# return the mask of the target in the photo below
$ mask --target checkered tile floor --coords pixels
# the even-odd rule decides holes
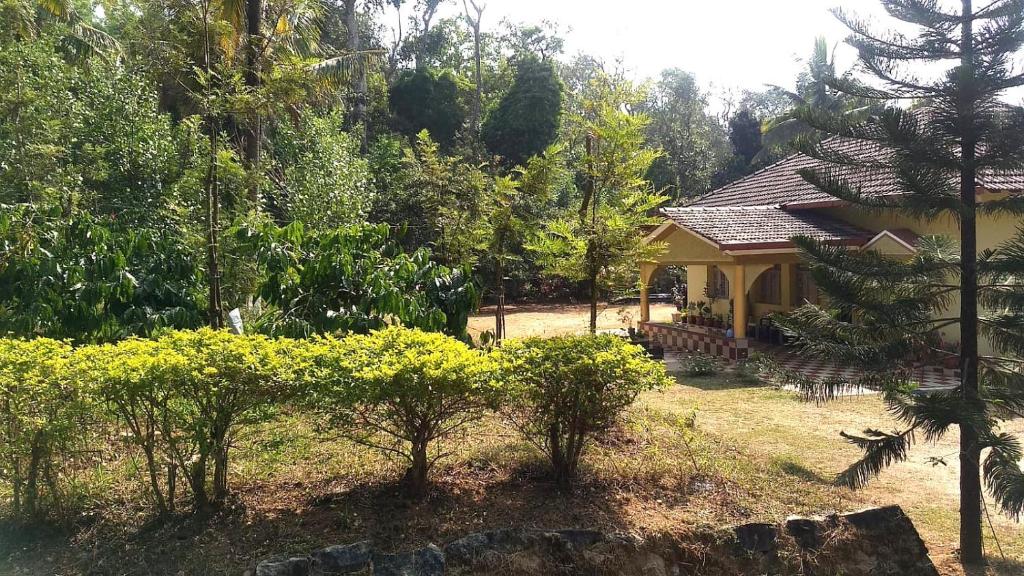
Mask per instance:
[[[811,378],[822,379],[837,377],[854,377],[858,372],[854,369],[837,367],[821,360],[804,358],[797,355],[776,350],[773,357],[785,368]],[[918,385],[918,389],[924,391],[936,391],[953,389],[959,384],[958,371],[945,369],[938,367],[925,366],[914,370],[913,379]]]
[[[819,360],[804,358],[777,348],[758,348],[758,352],[772,354],[784,368],[818,379],[823,379],[833,377],[851,377],[856,375],[856,370],[847,368],[840,368]],[[921,391],[930,391],[949,390],[955,388],[959,383],[958,371],[934,367],[923,367],[914,372],[915,379]],[[680,360],[683,353],[671,351],[666,351],[665,359],[666,369],[670,372],[681,372]]]

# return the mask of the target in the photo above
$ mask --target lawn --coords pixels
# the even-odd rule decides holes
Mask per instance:
[[[838,432],[889,423],[877,397],[851,398],[822,408],[802,402],[791,393],[748,384],[731,372],[705,378],[681,377],[670,389],[643,395],[613,434],[585,453],[585,479],[573,494],[561,494],[548,479],[542,458],[495,417],[472,428],[465,437],[451,439],[454,454],[435,469],[432,491],[421,502],[402,498],[397,487],[403,467],[336,436],[302,411],[292,411],[242,437],[235,448],[231,505],[219,515],[203,520],[183,516],[162,522],[153,521],[142,498],[138,461],[91,472],[84,513],[70,529],[42,531],[0,525],[0,574],[125,575],[241,575],[260,559],[276,555],[302,553],[321,546],[372,539],[382,548],[409,549],[430,542],[441,544],[470,532],[514,526],[553,528],[582,527],[682,539],[691,527],[758,521],[778,522],[791,514],[822,514],[896,502],[908,511],[945,574],[959,573],[953,552],[957,535],[955,435],[913,451],[911,460],[885,473],[867,489],[857,493],[831,486],[831,478],[858,454],[839,439]],[[534,308],[509,315],[511,335],[573,331],[580,323],[580,308],[559,307],[546,310]],[[1017,560],[993,570],[993,574],[1021,574],[1024,546],[1020,526],[994,514],[993,520],[1005,554]],[[948,465],[931,466],[929,456],[944,456]],[[615,321],[605,316],[603,325],[611,328]],[[656,313],[671,313],[666,305]]]

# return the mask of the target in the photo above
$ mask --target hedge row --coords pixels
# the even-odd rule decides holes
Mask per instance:
[[[62,511],[64,486],[71,472],[108,445],[112,429],[145,461],[145,479],[157,513],[173,512],[179,488],[189,491],[195,509],[202,511],[222,501],[228,494],[229,451],[240,429],[273,418],[281,407],[291,405],[312,412],[356,441],[408,462],[408,490],[418,494],[426,487],[430,470],[441,453],[438,444],[494,410],[549,456],[556,479],[564,486],[572,484],[586,442],[609,427],[639,393],[668,383],[663,367],[647,358],[641,349],[612,336],[587,336],[509,341],[500,350],[482,351],[440,334],[392,327],[366,335],[298,340],[236,335],[210,330],[168,332],[152,340],[132,339],[113,344],[77,347],[49,339],[0,341],[0,495],[7,491],[13,515],[29,519]]]

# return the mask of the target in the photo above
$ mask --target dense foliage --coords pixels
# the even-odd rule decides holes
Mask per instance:
[[[496,354],[499,374],[508,390],[503,412],[517,430],[549,457],[555,479],[562,488],[571,488],[578,476],[580,459],[588,443],[614,425],[640,392],[657,389],[669,383],[662,364],[650,360],[641,348],[614,336],[596,335],[510,340]]]
[[[528,57],[518,63],[514,83],[483,124],[481,137],[489,152],[500,157],[510,165],[525,165],[530,158],[544,151],[557,137],[562,106],[562,86],[553,64]]]

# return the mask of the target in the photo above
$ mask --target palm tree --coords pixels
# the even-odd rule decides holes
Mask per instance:
[[[809,109],[830,115],[861,116],[874,109],[867,100],[845,94],[831,87],[829,82],[835,79],[849,79],[851,75],[850,70],[839,74],[836,70],[834,50],[830,55],[825,37],[817,37],[811,57],[807,62],[807,69],[800,73],[795,91],[790,91],[772,84],[772,89],[788,97],[793,102],[793,108],[779,117],[769,120],[764,129],[762,150],[755,156],[755,161],[761,161],[772,155],[776,155],[786,147],[801,138],[818,138],[821,134],[799,117],[798,111]]]
[[[8,30],[15,40],[33,38],[39,33],[43,20],[48,19],[62,22],[69,28],[63,40],[73,55],[80,59],[95,55],[105,58],[118,55],[120,49],[117,41],[106,33],[87,22],[77,13],[71,0],[17,0],[0,6],[0,16],[6,24]]]

